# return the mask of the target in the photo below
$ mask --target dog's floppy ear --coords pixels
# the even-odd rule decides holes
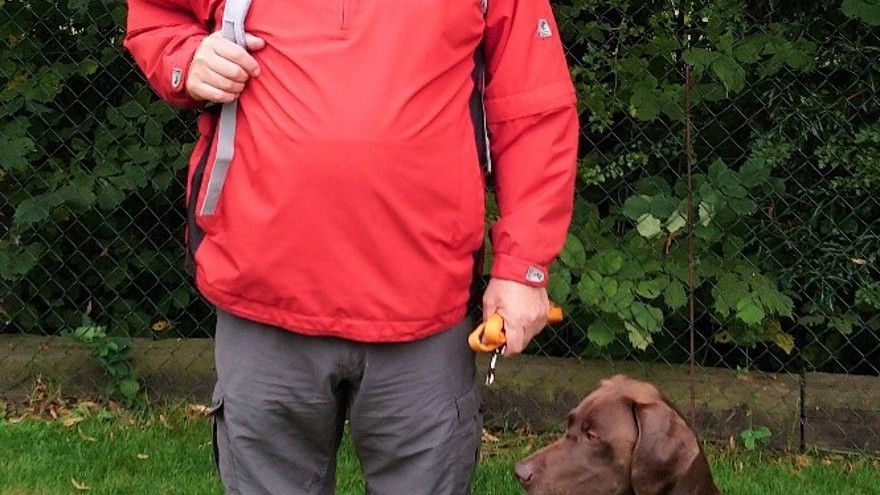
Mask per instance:
[[[684,419],[660,395],[658,391],[653,393],[632,397],[633,403],[632,409],[638,432],[638,438],[633,451],[631,470],[631,481],[635,495],[653,495],[664,493],[686,474],[694,458],[700,455],[700,448],[696,437]]]

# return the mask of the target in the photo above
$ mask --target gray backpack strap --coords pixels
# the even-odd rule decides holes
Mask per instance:
[[[215,160],[209,177],[204,200],[200,213],[202,216],[213,215],[234,154],[237,110],[238,106],[237,99],[222,106],[217,129],[217,143]],[[252,0],[227,0],[223,14],[222,31],[223,37],[243,47],[245,46],[245,37],[244,22]]]
[[[481,122],[482,132],[480,138],[482,142],[479,147],[482,155],[481,158],[487,174],[492,172],[492,163],[490,145],[490,140],[485,103],[486,77],[486,63],[485,56],[481,53],[477,60],[478,67],[477,68],[480,86],[479,90]],[[481,4],[484,20],[488,11],[488,0],[481,0]],[[482,51],[482,44],[479,49]]]

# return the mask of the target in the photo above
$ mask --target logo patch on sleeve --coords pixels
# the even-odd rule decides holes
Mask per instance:
[[[525,278],[528,282],[535,283],[542,283],[545,279],[545,275],[544,271],[539,268],[533,266],[529,266],[527,270]]]
[[[174,68],[171,72],[171,84],[174,89],[178,89],[182,82],[182,69]]]
[[[546,18],[542,18],[538,20],[537,27],[537,33],[538,37],[543,39],[551,37],[552,35],[550,24]]]

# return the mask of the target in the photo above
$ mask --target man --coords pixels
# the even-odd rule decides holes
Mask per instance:
[[[488,132],[501,219],[492,227],[493,259],[491,278],[482,298],[484,317],[498,311],[506,320],[507,355],[517,355],[547,323],[547,267],[564,242],[571,214],[578,129],[573,90],[548,0],[490,0],[486,10],[479,0],[254,0],[247,15],[243,48],[216,33],[224,11],[221,0],[129,0],[127,47],[155,89],[169,103],[188,108],[206,108],[199,120],[200,137],[190,162],[188,244],[199,291],[218,308],[215,355],[218,377],[214,398],[217,454],[222,481],[229,494],[325,494],[334,492],[335,456],[346,416],[370,494],[467,494],[479,447],[481,423],[474,357],[467,344],[466,306],[483,242],[484,188],[480,159],[481,141]],[[234,132],[219,130],[216,103],[238,102]],[[485,64],[486,133],[480,113],[481,70]],[[217,147],[234,141],[232,160],[218,159]]]

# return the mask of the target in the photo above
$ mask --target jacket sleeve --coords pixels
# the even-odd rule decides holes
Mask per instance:
[[[489,0],[484,45],[487,64],[485,102],[500,218],[492,227],[493,262],[491,276],[512,280],[539,287],[547,285],[547,268],[563,246],[572,214],[577,155],[578,125],[574,90],[551,9],[547,0]]]
[[[196,49],[203,38],[209,34],[210,17],[207,12],[206,3],[195,0],[128,0],[127,30],[124,45],[147,78],[151,86],[161,98],[173,105],[186,108],[196,108],[202,103],[192,99],[185,90],[189,66]]]

